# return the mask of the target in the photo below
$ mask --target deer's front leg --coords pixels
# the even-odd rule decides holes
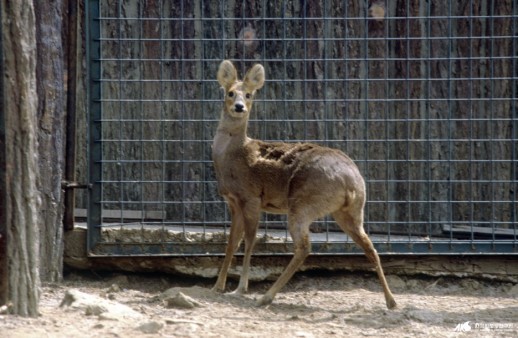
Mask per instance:
[[[248,289],[248,285],[250,266],[251,257],[256,239],[256,235],[259,223],[261,208],[260,210],[261,203],[260,199],[253,199],[245,202],[243,209],[244,230],[245,246],[245,254],[244,254],[242,271],[237,289],[232,293],[237,294],[244,294]]]
[[[226,251],[224,260],[217,280],[212,290],[217,291],[224,291],[228,272],[230,266],[235,252],[238,248],[241,242],[243,235],[244,231],[243,220],[243,213],[236,200],[231,197],[227,197],[227,201],[230,209],[231,215],[231,226],[229,239],[226,247]]]

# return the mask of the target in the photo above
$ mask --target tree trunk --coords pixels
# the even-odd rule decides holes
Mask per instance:
[[[12,312],[24,316],[36,316],[38,312],[40,278],[39,273],[39,237],[40,221],[39,214],[41,197],[37,187],[38,173],[37,116],[38,99],[36,89],[36,37],[34,8],[31,0],[1,1],[2,22],[3,84],[3,98],[2,106],[5,129],[6,147],[5,151],[6,171],[4,191],[0,192],[5,200],[5,218],[7,231],[8,283],[8,301],[12,303]]]
[[[42,222],[40,229],[40,276],[43,281],[57,281],[62,278],[63,256],[63,203],[64,195],[61,187],[64,167],[64,135],[66,115],[65,74],[65,64],[64,39],[63,32],[68,31],[63,28],[63,0],[55,0],[51,2],[43,1],[34,1],[35,13],[47,13],[36,17],[37,51],[37,79],[38,105],[37,113],[38,123],[38,129],[37,133],[39,146],[38,151],[40,155],[38,166],[40,175],[45,178],[40,181],[39,188],[41,194],[42,206],[39,211]]]
[[[5,120],[5,113],[4,108],[5,104],[4,87],[4,77],[0,81],[0,305],[6,304],[8,299],[8,267],[7,242],[6,191],[6,155]],[[4,64],[3,49],[4,45],[3,40],[3,34],[4,28],[2,22],[3,14],[3,5],[0,1],[0,74],[4,74]]]

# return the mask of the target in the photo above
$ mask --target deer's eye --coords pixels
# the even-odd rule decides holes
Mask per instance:
[[[251,94],[249,93],[246,94],[246,99],[250,99],[251,98]]]
[[[231,90],[228,94],[229,97],[233,97],[234,96],[234,92],[232,91]]]

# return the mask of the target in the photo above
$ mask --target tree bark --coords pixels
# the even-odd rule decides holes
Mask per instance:
[[[7,242],[6,191],[6,155],[5,120],[5,113],[4,108],[5,104],[4,87],[4,80],[3,77],[0,81],[0,305],[7,303],[8,297],[8,267]],[[0,74],[4,74],[3,39],[3,33],[4,29],[3,24],[0,24]],[[0,1],[0,23],[3,16],[3,5]]]
[[[39,211],[42,221],[40,229],[40,276],[43,281],[57,281],[62,278],[63,256],[63,206],[64,194],[61,187],[64,171],[64,149],[66,110],[65,79],[65,44],[63,14],[64,0],[55,0],[51,2],[43,1],[34,1],[35,13],[47,13],[36,17],[37,61],[37,90],[38,94],[37,109],[38,127],[37,131],[39,159],[38,164],[38,173],[44,178],[39,183],[42,204]]]
[[[36,37],[34,8],[31,0],[22,0],[14,1],[2,0],[2,47],[4,67],[3,78],[3,105],[6,146],[5,158],[7,164],[6,168],[5,191],[1,192],[6,200],[5,220],[7,229],[8,283],[8,301],[12,303],[12,312],[24,316],[36,316],[38,312],[40,278],[39,271],[39,231],[41,223],[39,215],[41,197],[37,186],[38,174],[37,113],[38,98],[36,88]]]

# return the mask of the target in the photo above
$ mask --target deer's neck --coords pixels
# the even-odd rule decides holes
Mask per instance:
[[[249,139],[247,136],[247,125],[248,123],[247,119],[235,119],[228,117],[223,113],[214,137],[213,148],[213,155],[217,156],[236,148],[243,147]]]

